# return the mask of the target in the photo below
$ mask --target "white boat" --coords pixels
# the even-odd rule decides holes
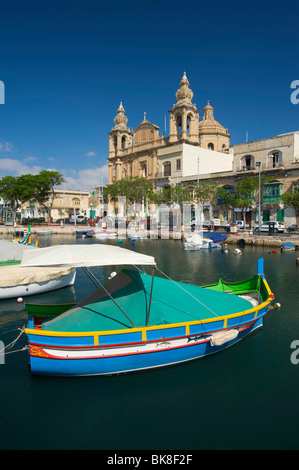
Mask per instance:
[[[115,239],[117,237],[117,233],[113,231],[95,231],[95,238],[104,239]]]
[[[96,238],[101,239],[114,239],[117,237],[117,233],[116,231],[100,230],[90,230],[85,233],[85,236],[88,237]]]
[[[42,230],[37,232],[38,236],[50,236],[52,235],[52,231],[50,230]]]
[[[198,233],[194,233],[188,237],[183,242],[185,250],[192,250],[207,249],[218,248],[222,246],[223,241],[227,239],[227,235],[211,232],[203,232]]]
[[[194,234],[190,236],[185,240],[183,240],[184,248],[186,250],[197,250],[205,248],[209,248],[209,239],[206,239],[202,237],[198,234]]]
[[[14,265],[0,266],[0,300],[4,299],[15,298],[42,293],[73,285],[75,281],[76,274],[76,270],[72,268],[61,267],[42,268],[44,267],[36,268],[37,267],[24,268],[19,264]]]
[[[42,252],[43,248],[38,248],[31,246],[15,243],[8,240],[0,240],[0,300],[11,298],[15,298],[42,293],[73,285],[75,281],[76,272],[74,268],[64,267],[39,268],[35,267],[25,268],[21,266],[21,263],[24,253],[28,251],[38,254]]]

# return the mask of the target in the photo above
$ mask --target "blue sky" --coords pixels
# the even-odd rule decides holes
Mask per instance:
[[[166,114],[168,136],[168,112],[175,102],[175,94],[185,70],[194,94],[193,101],[201,112],[209,99],[213,107],[216,120],[229,129],[232,144],[244,142],[248,131],[248,141],[264,138],[299,129],[299,106],[291,103],[291,81],[299,80],[298,51],[298,24],[299,2],[242,1],[200,1],[154,0],[150,1],[54,0],[2,0],[0,7],[0,79],[5,83],[5,104],[0,106],[0,176],[27,173],[37,173],[42,169],[53,169],[61,171],[67,180],[67,188],[92,190],[93,185],[107,182],[108,132],[112,129],[119,102],[123,102],[129,127],[134,128],[143,120],[143,113],[164,132]]]

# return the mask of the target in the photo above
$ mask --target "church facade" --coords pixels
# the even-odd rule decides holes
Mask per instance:
[[[185,72],[176,93],[176,101],[169,113],[169,137],[165,137],[163,133],[160,135],[158,126],[148,121],[144,113],[144,119],[132,133],[127,125],[128,120],[121,102],[114,120],[115,125],[109,134],[109,154],[108,158],[109,178],[109,184],[119,179],[127,177],[143,176],[150,180],[154,180],[161,175],[165,152],[169,155],[175,154],[177,157],[178,145],[185,144],[194,147],[200,156],[200,148],[211,150],[220,153],[221,160],[228,163],[231,159],[227,156],[229,152],[230,136],[227,130],[215,120],[212,106],[208,103],[204,110],[203,119],[199,121],[199,111],[192,101],[193,94]],[[195,174],[201,168],[197,168],[197,160],[195,160],[195,167],[190,171]],[[184,161],[184,154],[179,150],[180,154],[178,160]],[[180,170],[179,163],[176,163],[178,171]]]

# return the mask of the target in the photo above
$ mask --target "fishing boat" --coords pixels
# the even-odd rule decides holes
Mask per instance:
[[[274,297],[264,275],[264,258],[258,259],[257,274],[246,280],[232,283],[221,280],[216,284],[200,287],[172,280],[157,267],[153,257],[115,246],[101,245],[61,245],[47,248],[43,256],[26,252],[22,264],[26,266],[43,266],[46,262],[55,265],[67,260],[71,266],[82,267],[99,287],[91,296],[75,305],[66,304],[52,305],[25,304],[29,318],[25,330],[28,340],[30,367],[32,374],[55,376],[80,376],[117,374],[172,365],[200,358],[223,350],[233,345],[263,325],[263,320]],[[104,284],[96,279],[90,268],[94,266],[117,266],[121,270]],[[152,273],[147,274],[141,269],[134,270],[132,266],[152,267]]]
[[[32,241],[31,234],[31,224],[30,226],[29,224],[28,229],[24,229],[23,234],[23,238],[18,237],[11,240],[12,242],[21,244],[23,245],[38,246],[38,234],[35,235],[35,241]]]
[[[198,233],[194,233],[188,237],[183,241],[185,251],[186,250],[193,250],[208,249],[217,248],[221,247],[223,242],[227,239],[227,235],[213,232],[202,232]]]

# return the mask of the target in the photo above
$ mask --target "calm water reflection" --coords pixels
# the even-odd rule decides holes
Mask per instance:
[[[164,240],[142,240],[133,245],[125,239],[121,246],[155,256],[159,268],[174,279],[203,285],[214,282],[220,277],[230,281],[248,277],[256,272],[256,260],[264,255],[266,278],[282,307],[269,313],[262,330],[222,353],[185,364],[163,369],[119,376],[59,379],[32,377],[26,369],[27,352],[6,355],[5,365],[0,365],[1,402],[0,429],[0,448],[5,449],[154,449],[298,449],[297,424],[299,417],[297,394],[299,386],[299,367],[291,364],[291,341],[299,339],[298,306],[298,278],[299,266],[294,262],[299,253],[272,253],[267,249],[246,246],[242,256],[235,255],[233,246],[228,246],[229,254],[223,254],[221,250],[190,252],[184,251],[180,241]],[[6,345],[15,338],[27,319],[22,305],[11,299],[0,304],[0,338]],[[93,291],[93,284],[78,270],[75,286],[40,296],[33,296],[26,300],[37,302],[68,302],[81,299]],[[67,236],[63,237],[40,238],[40,245],[64,243],[100,243]],[[98,275],[105,279],[113,269],[94,268]],[[22,337],[19,347],[26,343]]]

